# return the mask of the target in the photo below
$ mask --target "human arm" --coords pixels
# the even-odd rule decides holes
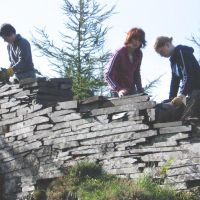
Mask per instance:
[[[145,91],[144,90],[142,86],[141,76],[141,72],[140,71],[142,59],[143,55],[142,52],[139,54],[137,67],[134,75],[134,82],[136,86],[137,90],[137,92],[141,93]]]
[[[13,67],[14,72],[18,72],[25,71],[28,67],[33,65],[32,62],[31,48],[29,43],[28,41],[24,39],[20,39],[20,40],[14,48],[10,46],[9,51],[9,57],[11,64],[12,69]]]
[[[117,92],[123,89],[123,87],[121,87],[118,81],[119,75],[118,68],[120,64],[121,58],[120,58],[121,56],[119,51],[117,51],[113,56],[110,61],[109,64],[106,69],[104,75],[106,81],[110,87],[113,91],[117,91]]]
[[[173,70],[172,69],[171,81],[170,86],[169,99],[172,100],[173,98],[177,96],[178,91],[180,82],[180,78],[174,73],[173,74]]]
[[[180,94],[182,95],[186,95],[191,93],[193,88],[192,85],[194,84],[194,80],[195,82],[197,81],[193,79],[197,78],[194,76],[199,73],[195,71],[199,68],[199,66],[198,62],[195,57],[194,58],[193,52],[185,52],[180,50],[179,53],[180,58],[179,60],[181,61],[180,66],[181,64],[182,72],[183,76],[182,83],[180,90]]]

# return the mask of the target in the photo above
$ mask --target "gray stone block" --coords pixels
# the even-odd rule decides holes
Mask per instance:
[[[118,106],[106,108],[95,109],[91,111],[92,115],[97,115],[108,114],[120,112],[127,111],[132,111],[139,112],[139,110],[143,110],[149,108],[153,108],[155,106],[155,102],[150,101],[148,102],[143,102],[131,104],[127,104],[122,106]]]
[[[131,145],[133,146],[138,143],[145,141],[144,137],[149,137],[157,135],[157,132],[155,131],[153,131],[149,130],[151,131],[146,131],[138,133],[134,132],[130,132],[124,133],[119,134],[119,133],[115,135],[105,136],[101,138],[97,138],[88,140],[80,141],[81,145],[90,145],[108,143],[115,142],[113,143],[125,142],[130,140],[134,140],[129,143],[122,143],[120,147],[123,149],[121,150],[125,149],[121,147],[123,147],[127,145]]]
[[[78,155],[81,156],[86,155],[97,154],[101,152],[101,149],[97,148],[93,148],[89,147],[91,148],[83,149],[80,151],[79,149],[75,150],[77,149],[71,150],[71,154],[73,155],[77,155],[76,156]]]
[[[159,147],[161,148],[155,147],[151,147],[153,148],[136,148],[132,150],[130,150],[130,153],[133,154],[141,154],[148,153],[152,153],[156,152],[154,153],[161,152],[170,152],[183,151],[179,148],[181,147]]]
[[[70,121],[70,126],[75,126],[73,127],[85,124],[92,123],[94,121],[93,118],[88,118],[84,119],[79,119],[72,121]]]
[[[105,124],[100,124],[95,126],[91,128],[91,131],[96,131],[110,129],[121,127],[131,126],[132,125],[136,125],[136,122],[132,121],[124,121],[122,122],[116,122]]]
[[[108,115],[98,115],[100,116],[95,116],[95,120],[98,122],[103,123],[105,124],[109,122]]]
[[[14,113],[2,114],[2,120],[4,120],[14,118],[16,117],[16,113],[12,112]]]
[[[1,166],[3,171],[5,172],[3,173],[6,173],[16,171],[22,169],[23,161],[23,159],[22,158],[18,158],[14,160],[12,160],[10,161],[5,163]]]
[[[11,89],[11,86],[7,84],[6,84],[0,87],[0,93],[2,93]]]
[[[67,101],[65,102],[59,102],[57,106],[58,107],[60,107],[62,109],[76,109],[77,107],[77,101]]]
[[[26,142],[28,140],[30,140],[31,136],[33,136],[34,132],[32,132],[34,131],[30,132],[18,135],[17,140],[25,140],[26,138]],[[27,138],[28,138],[28,139],[27,139]]]
[[[161,147],[159,148],[164,147],[177,146],[178,144],[176,140],[175,141],[169,140],[171,141],[162,142],[158,142],[153,144],[153,147]]]
[[[196,165],[191,165],[180,167],[175,168],[171,169],[170,168],[167,172],[167,176],[169,177],[170,176],[174,176],[188,174],[198,173],[200,178],[200,164],[194,164]]]
[[[9,108],[14,107],[19,104],[20,104],[20,101],[8,101],[10,102],[3,103],[0,105],[1,107],[1,109],[5,109]]]
[[[32,143],[31,143],[23,145],[23,146],[18,147],[14,148],[14,154],[17,154],[30,151],[36,149],[38,149],[41,145],[42,147],[42,145],[41,141],[37,141]]]
[[[9,101],[9,99],[10,98],[6,97],[2,99],[0,99],[0,104],[5,103]]]
[[[36,131],[37,130],[42,130],[51,129],[53,126],[53,124],[44,124],[40,125],[37,125]]]
[[[107,143],[109,143],[122,142],[130,140],[134,137],[134,133],[133,132],[129,132],[127,133],[123,133],[110,136],[105,136],[101,138],[97,138],[92,140],[87,140],[80,142],[82,146],[83,145],[97,145]]]
[[[61,136],[62,138],[63,134],[64,134],[71,132],[71,128],[65,128],[63,129],[54,131],[54,133],[53,131],[54,135],[55,139],[56,137],[60,137]],[[68,135],[69,134],[67,134],[67,135]]]
[[[191,125],[187,126],[182,126],[170,127],[160,128],[159,131],[160,134],[174,133],[185,132],[190,132],[192,129]]]
[[[78,113],[72,113],[67,115],[55,117],[51,117],[51,119],[54,123],[67,121],[71,121],[79,119],[81,119],[81,115]]]
[[[41,178],[39,179],[50,179],[63,176],[63,174],[60,169],[56,169],[58,170],[46,170],[45,172],[41,173],[40,173],[37,175]]]
[[[11,137],[17,136],[21,134],[26,134],[24,133],[32,132],[35,128],[35,126],[27,126],[29,127],[24,127],[23,129],[23,127],[20,129],[14,130],[9,132],[5,134],[5,137],[10,137],[13,136]]]
[[[186,174],[182,174],[180,175],[167,177],[166,180],[167,182],[176,184],[177,183],[182,183],[193,180],[200,180],[200,173],[193,173],[189,174],[185,173]]]
[[[52,130],[54,131],[66,128],[69,128],[70,126],[70,122],[60,122],[62,123],[57,123],[53,126]]]
[[[162,152],[150,154],[145,155],[140,158],[145,162],[161,161],[166,161],[170,159],[184,159],[188,158],[188,157],[187,153],[186,155],[184,151],[180,152],[182,151],[178,151],[174,152]]]
[[[12,96],[15,98],[21,98],[28,97],[29,94],[30,96],[30,90],[26,90],[22,91]]]
[[[9,112],[9,109],[0,109],[0,114],[4,114]]]
[[[161,123],[157,123],[153,124],[153,127],[156,128],[173,127],[177,127],[182,125],[182,121],[174,121],[176,122],[171,122]]]
[[[186,139],[190,137],[190,135],[186,133],[178,133],[176,134],[172,135],[174,136],[168,137],[168,139],[166,140],[171,141],[178,141],[184,139]]]
[[[43,146],[36,151],[35,152],[36,157],[39,158],[46,156],[50,156],[52,154],[52,150],[51,146]]]
[[[89,123],[75,126],[72,126],[72,130],[74,131],[83,130],[87,128],[95,127],[95,126],[99,125],[99,122],[92,122],[94,123]]]
[[[34,133],[35,134],[29,137],[30,138],[23,140],[28,142],[32,141],[31,142],[39,140],[43,140],[41,139],[45,140],[45,138],[47,138],[53,135],[53,132],[50,130],[43,130],[39,131],[35,131]]]
[[[127,168],[113,169],[106,169],[107,172],[111,174],[117,174],[115,175],[122,174],[130,174],[139,173],[140,172],[137,166],[133,167],[133,165],[131,168]]]
[[[51,113],[52,111],[52,107],[48,107],[48,108],[43,109],[36,112],[24,115],[24,120],[39,116]]]
[[[107,107],[116,106],[129,104],[144,102],[148,101],[149,97],[148,95],[139,96],[129,95],[131,96],[126,96],[126,98],[121,98],[111,99],[107,101],[104,101],[102,105],[102,107]]]
[[[181,167],[185,167],[193,165],[199,165],[200,161],[200,157],[193,156],[195,157],[191,157],[184,159],[174,159],[173,161],[169,167],[169,169],[177,168]],[[166,162],[159,162],[158,166],[162,166],[166,164]]]
[[[9,125],[14,124],[18,122],[23,121],[23,116],[21,116],[11,119],[7,119],[3,121],[0,121],[0,126]]]
[[[197,156],[200,157],[200,152],[199,143],[187,143],[189,144],[181,145],[181,148],[184,150],[189,150],[190,154],[190,155],[195,154],[196,156],[197,158]]]
[[[37,116],[39,117],[35,117],[31,119],[29,119],[25,121],[21,122],[11,125],[10,126],[10,131],[13,131],[18,129],[22,129],[24,127],[35,125],[44,123],[49,121],[49,118],[42,116]]]
[[[0,160],[7,159],[5,158],[13,157],[13,151],[7,148],[0,150]]]
[[[137,109],[135,105],[129,104],[131,105],[126,105],[114,107],[103,108],[97,109],[93,109],[91,112],[92,115],[94,116],[98,115],[96,116],[101,115],[110,114],[122,112],[130,110],[135,111],[135,115],[139,115],[139,111]]]
[[[125,150],[126,148],[130,148],[131,147],[132,148],[137,145],[137,144],[146,142],[146,138],[138,138],[140,139],[131,140],[133,141],[124,142],[117,144],[116,145],[116,149],[119,150]]]
[[[132,132],[140,130],[144,130],[148,129],[148,126],[143,124],[138,124],[134,125],[125,127],[117,128],[106,130],[93,132],[87,133],[81,135],[69,136],[68,139],[69,141],[76,140],[85,140],[95,138],[97,138],[94,140],[95,142],[99,140],[98,137],[109,136],[115,135],[121,133]],[[91,143],[91,140],[90,141]]]
[[[15,89],[11,90],[0,93],[0,97],[10,96],[17,93],[21,92],[23,89]]]
[[[49,117],[52,118],[65,115],[75,112],[77,111],[74,110],[61,110],[57,111],[52,112],[54,113],[49,113]]]
[[[30,107],[21,108],[17,110],[16,109],[17,115],[18,116],[22,115],[26,115],[26,114],[34,112],[41,109],[42,107],[43,106],[39,104],[35,104],[37,105],[34,105],[29,108]]]
[[[22,104],[24,105],[20,105],[10,108],[10,112],[15,112],[16,110],[20,110],[28,106],[27,104]],[[18,116],[19,116],[19,115],[18,114]]]
[[[53,144],[53,148],[56,149],[54,148],[59,149],[65,149],[69,148],[69,149],[74,147],[78,147],[79,145],[80,144],[76,141],[71,141],[73,142],[66,142]]]
[[[61,137],[57,138],[51,138],[53,139],[49,138],[45,139],[44,141],[44,145],[51,145],[56,144],[69,142],[67,139],[67,137]]]
[[[110,168],[121,168],[121,166],[131,164],[132,166],[134,162],[135,164],[138,160],[134,158],[129,157],[125,158],[121,158],[121,157],[119,158],[115,158],[107,160],[103,160],[102,163],[104,166],[108,166]]]

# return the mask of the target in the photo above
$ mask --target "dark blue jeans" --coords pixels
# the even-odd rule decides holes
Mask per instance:
[[[34,70],[30,71],[22,73],[16,73],[15,75],[16,77],[19,81],[23,79],[30,78],[36,78],[36,75]]]

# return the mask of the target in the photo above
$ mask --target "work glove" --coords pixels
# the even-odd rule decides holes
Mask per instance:
[[[7,76],[10,77],[12,77],[14,75],[14,71],[12,67],[9,67],[6,72],[7,72]]]
[[[181,95],[179,96],[178,96],[172,99],[171,103],[175,106],[179,106],[183,104],[187,105],[186,104],[186,96],[185,95]]]

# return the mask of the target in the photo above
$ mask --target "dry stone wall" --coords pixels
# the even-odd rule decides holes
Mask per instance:
[[[65,92],[62,100],[56,93],[56,89],[50,88],[39,90],[40,85],[27,85],[22,88],[18,85],[5,85],[0,88],[0,171],[3,182],[0,188],[4,200],[26,199],[26,196],[32,192],[38,183],[46,180],[50,180],[63,175],[63,171],[68,167],[73,165],[77,162],[83,160],[88,160],[100,163],[108,173],[115,174],[121,177],[136,178],[143,174],[149,173],[155,178],[164,178],[164,182],[169,182],[175,185],[176,189],[187,189],[199,184],[200,178],[200,135],[198,126],[185,125],[180,121],[164,123],[155,123],[155,108],[156,102],[149,100],[149,96],[140,94],[117,99],[110,99],[103,97],[93,97],[81,102],[70,100],[71,96],[65,91],[67,87],[68,83],[64,81],[54,79],[51,84],[46,80],[41,81],[43,85],[54,85],[60,93]],[[46,91],[50,91],[52,97],[49,103],[47,97],[43,95],[43,101],[38,100],[38,94],[45,95]],[[164,174],[162,170],[163,166],[168,166]],[[57,95],[59,100],[56,103]]]

